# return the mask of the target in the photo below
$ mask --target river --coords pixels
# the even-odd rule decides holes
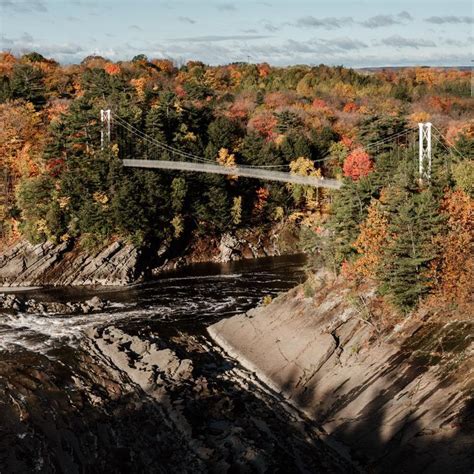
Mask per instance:
[[[30,290],[27,295],[41,301],[80,301],[97,295],[112,302],[106,311],[83,315],[0,313],[0,472],[217,472],[351,472],[350,466],[322,441],[316,428],[295,413],[275,394],[212,343],[205,330],[208,325],[261,304],[265,296],[275,296],[304,280],[305,256],[286,256],[222,264],[200,264],[164,274],[158,280],[128,288],[91,289],[57,288]]]

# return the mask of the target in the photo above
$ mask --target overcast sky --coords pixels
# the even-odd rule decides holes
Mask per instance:
[[[98,54],[113,60],[125,60],[142,53],[152,57],[165,57],[181,62],[192,58],[212,64],[222,64],[236,61],[267,62],[277,65],[300,64],[342,64],[348,66],[423,65],[471,65],[474,39],[472,0],[404,0],[385,2],[378,0],[336,0],[326,1],[310,0],[216,1],[194,0],[0,0],[1,30],[0,49],[20,53],[34,50],[65,63],[78,62],[87,55]]]

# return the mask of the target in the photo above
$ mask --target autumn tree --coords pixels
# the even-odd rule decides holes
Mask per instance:
[[[472,297],[474,290],[472,274],[474,274],[474,200],[461,190],[447,192],[442,205],[442,211],[446,219],[447,231],[436,238],[436,242],[440,247],[439,257],[433,262],[433,271],[435,296],[445,301],[466,302]]]
[[[350,153],[345,160],[343,167],[344,175],[349,178],[353,180],[357,180],[368,175],[372,172],[373,168],[373,164],[371,159],[369,155],[362,149],[356,149]]]

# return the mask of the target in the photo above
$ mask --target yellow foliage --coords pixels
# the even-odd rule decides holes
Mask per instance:
[[[291,183],[287,185],[292,192],[294,200],[298,203],[304,202],[306,209],[313,211],[317,209],[323,196],[322,191],[318,188]],[[318,178],[322,178],[322,174],[320,169],[316,169],[313,161],[305,157],[300,157],[290,163],[290,173],[302,176],[308,176]]]
[[[281,206],[277,206],[279,207],[276,207],[273,214],[273,218],[275,221],[279,221],[283,219],[284,215],[284,210]]]
[[[142,77],[141,78],[133,79],[130,80],[131,85],[133,86],[136,91],[139,100],[142,101],[145,99],[145,92],[146,78]]]
[[[415,124],[417,123],[430,121],[431,117],[432,116],[428,113],[423,111],[419,112],[416,112],[410,115],[409,118],[411,122]]]
[[[235,154],[229,153],[229,150],[225,148],[221,148],[218,153],[217,162],[222,166],[232,168],[236,166],[235,158]],[[233,180],[237,180],[238,177],[234,175],[227,175],[228,179]]]
[[[242,219],[242,198],[243,197],[239,196],[238,197],[234,197],[233,201],[233,205],[231,209],[231,214],[233,223],[236,225],[240,224]]]
[[[94,194],[93,192],[93,199],[97,202],[103,205],[106,205],[108,202],[109,201],[109,197],[104,193],[99,192],[95,192]]]
[[[184,231],[184,221],[183,216],[179,214],[174,217],[171,222],[172,225],[174,230],[174,234],[175,238],[179,238],[182,234]]]
[[[59,197],[58,200],[59,207],[62,209],[66,209],[68,206],[70,201],[70,197],[69,197],[61,196],[63,197]]]

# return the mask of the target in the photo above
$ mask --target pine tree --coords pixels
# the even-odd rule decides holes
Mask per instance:
[[[367,210],[373,194],[371,188],[370,182],[367,178],[363,178],[356,182],[349,180],[345,180],[345,185],[338,191],[334,198],[328,223],[328,227],[330,232],[327,243],[323,252],[326,262],[333,268],[337,269],[345,261],[356,255],[353,244],[357,238],[360,229],[360,225],[365,219],[367,214]]]
[[[430,263],[436,258],[438,251],[433,237],[439,232],[442,222],[442,218],[439,212],[439,204],[429,189],[418,193],[409,194],[405,192],[405,197],[392,217],[388,230],[390,235],[389,242],[384,252],[378,276],[381,283],[380,289],[382,294],[387,294],[394,304],[402,310],[407,311],[414,307],[422,296],[428,293],[431,285],[429,270]]]

